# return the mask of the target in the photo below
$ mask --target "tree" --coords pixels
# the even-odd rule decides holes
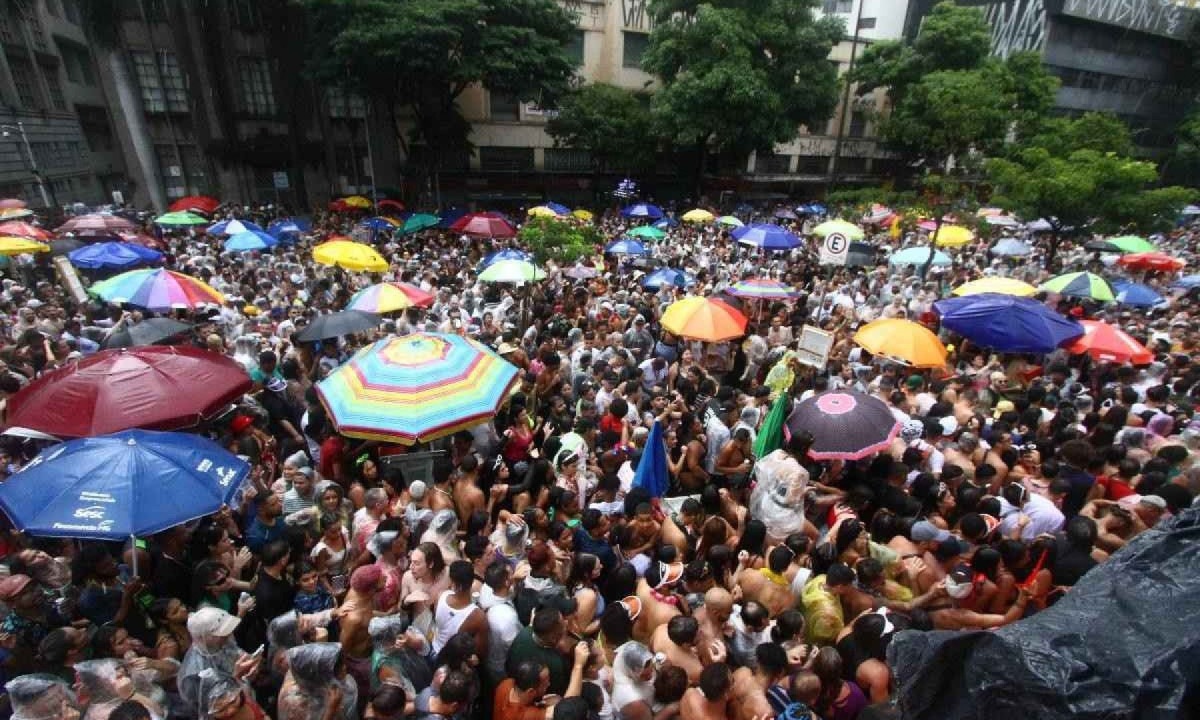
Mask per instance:
[[[603,83],[584,85],[569,94],[558,104],[557,113],[547,124],[546,129],[557,145],[589,151],[594,174],[604,170],[630,173],[648,166],[653,161],[653,153],[646,150],[645,143],[652,138],[648,96]]]
[[[795,137],[801,125],[814,126],[826,121],[836,105],[838,83],[835,69],[828,61],[829,52],[845,31],[839,19],[832,17],[817,19],[813,11],[819,2],[812,0],[651,0],[648,8],[655,23],[642,67],[660,78],[664,87],[653,95],[652,108],[657,127],[672,144],[693,150],[698,156],[696,183],[698,193],[705,154],[709,151],[741,153],[770,149]]]
[[[538,263],[542,263],[552,259],[561,264],[570,264],[595,252],[598,245],[603,242],[603,237],[593,225],[580,223],[565,219],[538,217],[528,219],[518,232],[518,237],[526,247],[530,249]]]

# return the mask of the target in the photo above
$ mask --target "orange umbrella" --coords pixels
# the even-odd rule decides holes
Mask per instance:
[[[1123,363],[1144,364],[1150,363],[1154,358],[1154,354],[1139,342],[1122,330],[1104,322],[1091,320],[1081,320],[1085,333],[1066,347],[1073,354],[1088,353],[1094,360]]]
[[[1137,270],[1174,271],[1182,269],[1186,264],[1183,260],[1158,252],[1145,252],[1124,255],[1117,261],[1120,265]]]
[[[52,239],[53,235],[44,229],[23,221],[15,220],[1,223],[0,224],[0,235],[24,237],[40,241],[44,241]]]
[[[893,318],[876,320],[860,328],[853,338],[855,342],[873,354],[902,362],[914,368],[933,368],[945,365],[947,352],[945,346],[930,330],[919,324],[906,319]]]
[[[743,336],[748,320],[744,314],[721,300],[693,296],[677,301],[667,308],[661,319],[662,326],[671,332],[682,337],[709,342],[719,342]]]

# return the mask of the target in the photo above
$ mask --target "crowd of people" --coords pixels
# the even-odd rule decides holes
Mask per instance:
[[[997,355],[942,332],[952,351],[945,368],[918,371],[871,355],[850,340],[856,327],[879,317],[907,317],[938,329],[932,302],[963,282],[990,275],[1039,280],[1052,274],[1038,255],[1017,262],[991,256],[988,236],[957,252],[949,269],[888,266],[824,269],[812,247],[768,255],[740,245],[716,225],[680,225],[642,259],[595,257],[562,268],[548,262],[546,280],[519,288],[476,281],[482,258],[517,241],[465,237],[440,229],[373,239],[391,267],[385,274],[354,273],[313,263],[310,248],[325,236],[353,231],[353,217],[319,217],[311,234],[267,253],[229,254],[202,233],[169,233],[161,239],[168,267],[202,278],[225,295],[226,303],[176,313],[193,327],[176,341],[234,357],[255,384],[235,412],[197,429],[249,460],[253,468],[240,506],[126,544],[30,537],[8,525],[2,537],[0,665],[12,718],[287,720],[397,719],[600,720],[853,720],[884,715],[897,682],[886,651],[898,631],[995,629],[1046,609],[1133,538],[1192,505],[1200,489],[1200,358],[1196,291],[1173,291],[1169,274],[1141,278],[1167,299],[1152,309],[1045,298],[1078,316],[1109,318],[1151,348],[1156,360],[1142,367],[1094,361],[1086,355]],[[342,436],[317,398],[314,385],[376,337],[421,331],[464,333],[490,346],[520,370],[520,382],[494,418],[436,443],[424,479],[406,478],[404,456],[424,451]],[[43,373],[97,351],[105,336],[148,315],[137,308],[75,303],[45,259],[13,259],[1,294],[0,403]],[[813,461],[810,434],[792,431],[778,450],[757,458],[752,446],[774,401],[848,388],[886,402],[901,428],[889,448],[858,460]],[[742,304],[751,321],[743,339],[704,344],[671,335],[658,322],[666,306],[686,295],[715,295],[746,277],[774,277],[800,290],[793,300]],[[383,279],[408,282],[436,295],[432,306],[385,317],[376,331],[310,345],[292,338],[318,315],[342,309],[355,291]],[[665,436],[670,487],[657,498],[632,480],[655,421]],[[794,352],[804,324],[830,331],[835,342],[823,369],[800,363]],[[0,476],[16,473],[45,442],[4,435]],[[1185,226],[1158,240],[1175,257],[1195,261],[1200,231]],[[640,281],[658,265],[687,270],[696,284],[646,289]],[[1104,269],[1104,257],[1068,244],[1056,256],[1062,269]],[[612,212],[597,220],[607,236],[619,237],[632,223]]]

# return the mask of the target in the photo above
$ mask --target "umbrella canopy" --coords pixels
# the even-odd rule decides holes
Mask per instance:
[[[734,229],[731,233],[733,238],[742,244],[761,248],[765,250],[789,250],[800,245],[801,241],[795,234],[777,225],[766,223],[768,224],[753,224]]]
[[[685,222],[700,223],[707,223],[712,222],[715,218],[714,214],[706,210],[698,208],[688,211],[682,215],[681,220]]]
[[[741,227],[745,224],[738,218],[730,215],[726,215],[716,218],[716,223],[728,227]]]
[[[401,232],[405,234],[409,234],[438,226],[441,221],[438,216],[424,213],[417,213],[406,219],[402,228]]]
[[[876,258],[877,252],[875,247],[867,243],[854,241],[850,243],[846,261],[847,266],[857,266],[868,267],[876,265]]]
[[[182,334],[191,330],[193,326],[167,317],[151,317],[137,323],[125,325],[111,333],[102,343],[102,348],[109,349],[153,345]]]
[[[571,212],[571,216],[589,223],[594,219],[593,213],[584,209],[576,209]]]
[[[479,274],[478,279],[484,282],[519,283],[539,281],[545,278],[545,272],[530,262],[521,260],[499,260],[489,265]]]
[[[810,215],[823,215],[827,213],[827,208],[825,204],[817,202],[811,202],[797,207],[796,211],[801,214]]]
[[[220,413],[251,388],[251,381],[242,367],[230,358],[195,348],[153,345],[126,349],[102,350],[77,362],[62,366],[44,374],[9,398],[7,421],[9,425],[33,429],[60,437],[89,437],[134,428],[174,430],[192,427]]]
[[[0,237],[0,255],[7,256],[47,252],[51,249],[49,245],[22,237]]]
[[[1124,255],[1117,261],[1119,265],[1135,270],[1147,270],[1173,272],[1183,269],[1187,263],[1183,260],[1160,252],[1148,252],[1144,253],[1133,253]]]
[[[127,219],[113,215],[95,213],[73,217],[55,230],[59,233],[72,232],[79,234],[83,230],[114,232],[124,232],[136,230],[136,225]],[[200,219],[206,224],[206,220]]]
[[[873,321],[862,327],[855,334],[852,340],[873,354],[917,368],[931,368],[945,366],[947,350],[937,336],[924,326],[906,319],[892,318]]]
[[[496,262],[503,260],[512,260],[528,262],[533,262],[533,256],[526,251],[514,248],[504,248],[490,253],[480,262],[480,269],[485,268]]]
[[[1143,253],[1154,252],[1158,249],[1146,239],[1139,236],[1129,235],[1107,239],[1107,243],[1117,248],[1120,252],[1127,253]]]
[[[0,209],[0,220],[6,220],[17,219],[26,217],[30,217],[34,215],[33,211],[23,207],[21,208],[6,208]]]
[[[887,449],[898,433],[900,426],[887,405],[877,398],[849,390],[833,390],[815,395],[800,403],[787,419],[787,426],[792,436],[805,431],[810,433],[814,440],[808,455],[815,460],[857,460]]]
[[[1072,297],[1088,299],[1104,302],[1112,302],[1115,298],[1115,294],[1107,280],[1095,274],[1086,272],[1073,272],[1054,277],[1039,286],[1039,290],[1056,293],[1065,297]]]
[[[1198,287],[1200,287],[1200,273],[1179,278],[1171,283],[1171,287],[1188,290]]]
[[[460,218],[451,225],[450,229],[454,231],[469,235],[499,238],[508,238],[516,236],[516,230],[507,219],[497,213],[474,213],[466,215]]]
[[[567,216],[572,214],[571,209],[563,204],[551,201],[547,201],[542,206],[550,209],[560,216]]]
[[[782,446],[783,440],[783,427],[791,410],[792,404],[790,395],[780,392],[774,401],[769,412],[758,431],[753,446],[753,453],[756,458],[764,457]]]
[[[821,237],[826,237],[831,234],[838,233],[850,240],[861,240],[865,238],[865,233],[861,228],[854,224],[843,220],[830,220],[822,223],[813,228],[812,233]]]
[[[584,280],[594,278],[599,275],[599,271],[593,266],[577,263],[563,272],[564,276],[577,280]]]
[[[218,511],[222,506],[232,504],[250,470],[250,465],[210,440],[196,435],[129,430],[109,436],[73,440],[47,448],[0,487],[0,507],[18,529],[35,536],[120,540],[135,536],[148,536]]]
[[[626,238],[612,242],[605,247],[604,252],[608,254],[623,255],[644,255],[647,251],[643,244],[635,240]]]
[[[354,195],[342,198],[341,197],[340,202],[347,207],[357,209],[366,209],[372,207],[373,204],[370,199],[360,195]]]
[[[220,201],[214,198],[206,196],[187,196],[172,202],[168,209],[171,212],[195,212],[207,215],[211,215],[220,205]]]
[[[527,215],[531,217],[557,218],[561,215],[553,209],[547,206],[534,206],[527,211]]]
[[[1031,297],[1039,291],[1036,287],[1019,280],[1001,277],[989,277],[965,283],[954,289],[952,294],[958,296],[966,296],[987,293],[996,293],[1021,297]]]
[[[377,208],[381,210],[389,209],[398,212],[403,212],[405,208],[404,204],[397,200],[391,199],[383,199],[378,201]]]
[[[668,466],[667,450],[661,423],[656,419],[651,428],[645,443],[643,452],[639,460],[632,483],[633,487],[639,487],[645,489],[649,494],[651,498],[662,498],[668,490],[670,485],[670,478]]]
[[[391,218],[380,216],[376,216],[365,219],[358,224],[362,227],[375,232],[384,232],[394,230],[403,224]]]
[[[103,242],[83,246],[68,253],[68,259],[74,266],[86,269],[106,269],[110,268],[127,269],[142,265],[158,264],[164,258],[160,252],[134,244],[115,242]]]
[[[265,232],[259,225],[247,220],[231,219],[229,220],[220,221],[209,226],[206,231],[208,235],[225,235],[230,236],[246,232]]]
[[[27,222],[16,220],[0,223],[0,236],[13,236],[26,238],[39,241],[46,241],[53,238],[53,234],[40,227],[34,225]]]
[[[1147,364],[1154,360],[1154,354],[1143,345],[1121,329],[1100,321],[1082,320],[1084,334],[1065,347],[1072,354],[1088,353],[1094,360],[1108,362],[1142,364]]]
[[[863,224],[881,225],[889,223],[895,215],[894,211],[889,207],[876,203],[863,215],[862,220]]]
[[[66,237],[54,240],[49,243],[52,254],[56,256],[66,255],[85,246],[83,241],[73,237]]]
[[[1019,227],[1022,221],[1011,215],[1001,215],[990,215],[984,218],[984,222],[990,226],[1007,227]]]
[[[939,300],[933,306],[941,316],[942,326],[962,335],[980,346],[1004,352],[1021,352],[1048,353],[1064,343],[1083,335],[1083,328],[1080,324],[1053,311],[1035,300],[994,293],[987,293]]]
[[[225,302],[224,296],[219,292],[199,279],[180,273],[163,269],[143,269],[129,271],[92,285],[88,292],[112,303],[126,303],[161,313],[173,309],[189,309],[211,303],[219,305]]]
[[[684,271],[671,268],[660,268],[645,276],[641,282],[643,287],[651,289],[658,289],[664,286],[687,287],[695,283],[695,279],[689,274]]]
[[[679,226],[679,221],[669,216],[665,216],[652,223],[652,227],[664,230],[677,227]]]
[[[209,221],[202,216],[184,211],[186,212],[173,212],[167,213],[158,217],[153,221],[160,226],[176,226],[180,227],[191,226],[208,225]]]
[[[745,328],[748,321],[745,315],[725,302],[717,299],[694,296],[682,299],[671,304],[664,313],[661,319],[662,326],[671,332],[682,337],[709,342],[719,342],[740,337],[745,334]]]
[[[348,270],[355,271],[383,272],[388,269],[388,263],[376,250],[367,245],[347,240],[333,240],[321,244],[313,249],[313,259],[317,262],[325,265],[338,266]]]
[[[889,257],[889,265],[913,265],[918,266],[923,265],[929,260],[929,248],[922,246],[905,248],[894,253]],[[952,265],[952,258],[940,251],[934,251],[933,266],[948,266]]]
[[[434,440],[488,420],[506,399],[519,374],[518,369],[481,344],[471,339],[453,334],[419,333],[400,337],[385,338],[363,349],[317,385],[318,396],[341,434],[352,437],[400,443],[406,445]]]
[[[1032,254],[1033,250],[1032,246],[1021,240],[1014,238],[1004,238],[996,243],[991,250],[994,255],[1001,256],[1026,256]]]
[[[27,207],[26,201],[15,198],[6,198],[4,199],[0,199],[0,210],[23,209]]]
[[[223,245],[225,252],[263,251],[275,246],[279,242],[277,238],[265,232],[247,230],[229,236]]]
[[[433,304],[435,297],[414,285],[401,282],[388,282],[373,285],[360,291],[353,296],[347,306],[348,309],[377,314],[407,309],[413,307],[428,307]]]
[[[747,299],[774,300],[786,300],[795,298],[798,294],[795,288],[779,281],[765,278],[751,278],[734,284],[727,291],[730,295]]]
[[[659,228],[648,226],[642,226],[632,229],[625,234],[629,237],[659,240],[666,238],[666,232]]]
[[[974,234],[967,228],[956,225],[945,225],[930,234],[931,241],[938,246],[945,247],[962,247],[972,242],[975,238]]]
[[[335,338],[368,331],[379,326],[380,320],[378,315],[357,310],[345,310],[316,317],[311,323],[296,333],[293,337],[297,342],[314,342],[319,340]]]
[[[774,217],[780,219],[794,220],[799,219],[797,215],[792,209],[785,207],[780,207],[775,210],[773,214]]]
[[[1110,283],[1115,293],[1115,300],[1119,304],[1137,307],[1151,307],[1166,303],[1166,299],[1157,291],[1146,285],[1123,279],[1114,279]]]
[[[663,211],[656,205],[645,203],[639,203],[626,206],[620,211],[622,216],[627,217],[659,219],[664,217]]]

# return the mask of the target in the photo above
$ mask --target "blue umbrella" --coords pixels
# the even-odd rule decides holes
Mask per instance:
[[[218,222],[208,227],[207,233],[211,235],[232,235],[243,232],[250,231],[264,232],[263,228],[252,222],[235,219]]]
[[[389,231],[397,229],[397,224],[393,221],[386,218],[377,216],[363,220],[360,224],[361,227],[368,229],[374,232],[381,231]]]
[[[827,208],[824,204],[814,202],[812,203],[807,203],[796,208],[797,213],[809,215],[823,215],[827,213]]]
[[[651,224],[656,228],[666,230],[671,228],[678,227],[679,223],[676,219],[669,217],[664,217]]]
[[[479,269],[481,270],[499,261],[506,260],[514,260],[528,262],[533,262],[533,256],[529,253],[525,251],[513,248],[506,248],[492,252],[488,255],[480,262]]]
[[[981,346],[1003,352],[1021,352],[1048,353],[1066,342],[1084,334],[1083,325],[1055,312],[1036,300],[995,293],[983,293],[974,295],[949,298],[934,303],[934,308],[941,316],[942,326],[959,334]]]
[[[603,251],[608,254],[625,255],[644,255],[647,251],[643,244],[635,240],[627,238],[624,238],[608,244]]]
[[[34,536],[120,540],[134,536],[147,536],[212,513],[232,503],[251,467],[212,441],[193,434],[128,430],[111,435],[73,440],[47,448],[0,487],[0,507],[17,528]]]
[[[1114,291],[1116,302],[1124,305],[1140,307],[1151,307],[1166,303],[1165,298],[1155,290],[1143,284],[1137,283],[1124,279],[1114,279],[1109,282]]]
[[[1185,276],[1174,281],[1171,285],[1174,288],[1189,290],[1200,286],[1200,274],[1192,274],[1194,275]]]
[[[658,207],[652,204],[646,203],[640,203],[627,206],[621,210],[621,216],[628,217],[659,219],[664,217],[663,211]]]
[[[1004,238],[997,242],[991,251],[994,255],[1001,256],[1024,256],[1029,255],[1033,252],[1033,248],[1027,243],[1015,238]]]
[[[660,498],[664,496],[669,488],[669,477],[666,446],[660,422],[656,419],[647,438],[632,484],[635,487],[642,487],[654,498]]]
[[[695,283],[695,279],[689,274],[683,271],[672,268],[659,268],[643,278],[641,282],[642,286],[649,289],[658,289],[666,285],[670,285],[682,288],[686,287]]]
[[[441,221],[438,227],[445,229],[449,229],[456,221],[467,214],[467,211],[457,208],[451,208],[439,214]]]
[[[929,247],[919,246],[911,247],[893,253],[889,259],[889,264],[896,265],[923,265],[929,258]],[[951,258],[942,251],[935,251],[933,262],[933,266],[948,266],[952,264]]]
[[[774,217],[781,219],[785,219],[794,220],[798,219],[797,214],[790,209],[785,207],[780,207],[773,214]]]
[[[130,243],[116,242],[102,242],[81,247],[68,254],[68,259],[74,266],[86,269],[103,269],[107,268],[122,269],[162,262],[163,254],[154,250]]]
[[[571,214],[571,209],[561,204],[551,201],[547,201],[543,206],[552,210],[559,215],[565,216]]]
[[[271,248],[279,242],[274,236],[262,231],[245,231],[230,236],[224,243],[224,251],[231,252],[261,251]]]
[[[777,225],[766,223],[759,223],[736,228],[731,233],[732,237],[742,244],[758,247],[767,250],[789,250],[802,244],[799,238],[789,231]]]

